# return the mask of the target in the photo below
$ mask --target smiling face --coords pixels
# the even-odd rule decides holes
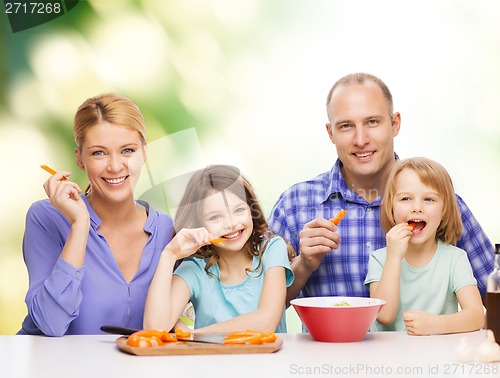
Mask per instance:
[[[213,247],[222,250],[238,251],[242,250],[253,232],[253,224],[251,210],[247,203],[229,190],[223,191],[214,191],[213,194],[204,199],[201,208],[201,212],[202,222],[211,235],[217,238],[223,236],[226,240]]]
[[[133,197],[133,190],[139,178],[145,159],[145,151],[139,133],[133,129],[118,125],[103,122],[89,128],[86,133],[85,138],[80,148],[76,148],[75,153],[78,166],[86,171],[91,185],[91,191],[88,197],[90,202],[103,199],[109,202],[119,202]]]
[[[391,114],[390,105],[379,86],[369,82],[361,84],[356,84],[338,88],[334,90],[328,108],[330,123],[326,125],[331,141],[335,144],[338,156],[343,164],[343,172],[348,185],[357,185],[366,180],[371,180],[375,177],[388,171],[394,161],[394,149],[393,138],[398,134],[400,125],[400,113]]]
[[[422,244],[428,242],[433,243],[436,238],[436,234],[443,217],[444,206],[443,195],[433,188],[423,183],[415,170],[406,168],[397,174],[395,178],[395,193],[392,205],[395,224],[415,222],[415,226],[412,232],[413,234],[410,240],[410,244]]]

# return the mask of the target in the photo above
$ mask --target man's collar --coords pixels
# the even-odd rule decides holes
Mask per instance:
[[[327,176],[328,180],[328,184],[326,192],[322,202],[326,202],[331,196],[340,196],[347,200],[355,200],[361,198],[360,196],[347,186],[341,169],[343,165],[342,161],[338,157],[334,165]],[[399,160],[399,156],[394,151],[394,156],[395,160]]]

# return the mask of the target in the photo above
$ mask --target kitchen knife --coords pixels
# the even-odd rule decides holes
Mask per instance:
[[[181,338],[177,337],[177,341],[194,342],[215,344],[224,344],[224,338],[227,334],[220,333],[192,334],[187,338]],[[111,334],[122,335],[128,336],[141,330],[131,328],[118,326],[108,325],[104,325],[100,327],[101,331]]]

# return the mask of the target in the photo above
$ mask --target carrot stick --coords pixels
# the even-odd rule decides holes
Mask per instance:
[[[212,239],[209,241],[213,244],[216,244],[222,242],[226,240],[225,238],[221,237],[222,238]]]
[[[46,165],[41,165],[41,168],[48,172],[49,173],[53,175],[57,173],[56,171]],[[68,179],[66,177],[62,177],[60,180],[60,181],[64,181]]]
[[[343,209],[342,208],[334,218],[330,219],[330,221],[336,225],[338,225],[343,218],[347,213],[347,211]]]

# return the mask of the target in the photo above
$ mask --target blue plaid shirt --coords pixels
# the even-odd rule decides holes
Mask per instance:
[[[270,228],[290,242],[297,253],[299,253],[299,233],[307,222],[319,217],[329,219],[334,217],[341,208],[349,211],[340,224],[338,230],[341,240],[338,250],[326,254],[319,267],[309,278],[301,293],[303,297],[324,296],[346,296],[369,297],[369,290],[364,284],[369,256],[373,251],[386,246],[385,234],[380,226],[380,215],[379,210],[381,199],[380,195],[371,204],[348,187],[341,173],[341,163],[338,159],[332,170],[319,175],[310,180],[295,184],[282,194],[272,209],[269,220]],[[470,210],[461,198],[457,194],[457,200],[462,215],[463,233],[456,246],[467,251],[481,295],[485,295],[487,276],[494,268],[494,248]]]

